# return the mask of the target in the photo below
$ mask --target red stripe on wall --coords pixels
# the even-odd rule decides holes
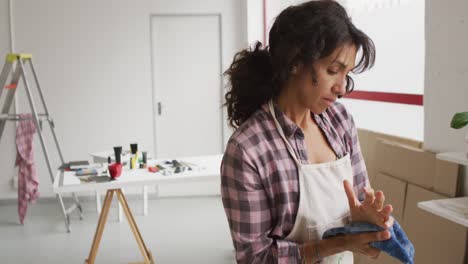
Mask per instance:
[[[343,98],[349,99],[353,99],[373,101],[383,102],[396,103],[423,106],[423,95],[417,94],[411,94],[393,93],[381,92],[359,91],[354,91],[347,95]]]

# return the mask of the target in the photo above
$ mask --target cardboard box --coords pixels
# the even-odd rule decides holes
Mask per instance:
[[[390,141],[396,142],[416,148],[422,148],[422,142],[410,139],[399,137],[377,132],[372,131],[364,129],[358,129],[358,136],[360,144],[362,154],[365,161],[368,173],[369,179],[372,183],[377,173],[375,166],[376,148],[377,141],[383,139]]]
[[[467,228],[424,211],[417,207],[417,202],[435,199],[440,199],[457,196],[460,186],[460,173],[461,169],[459,165],[445,161],[437,160],[434,153],[422,150],[422,143],[365,130],[358,129],[361,149],[367,168],[372,187],[377,190],[383,190],[386,197],[386,202],[394,206],[394,216],[403,228],[416,248],[416,254],[415,263],[441,263],[468,264],[468,238]],[[377,260],[372,259],[360,254],[355,254],[355,264],[396,264],[398,261],[382,253]]]
[[[378,140],[376,148],[377,153],[376,158],[376,167],[378,171],[406,181],[430,190],[433,187],[435,175],[436,159],[434,154],[423,150],[393,142],[382,140]]]
[[[401,137],[396,136],[378,132],[376,132],[364,129],[358,129],[358,133],[359,139],[362,146],[362,140],[367,140],[369,139],[372,143],[373,141],[374,147],[377,140],[381,139],[389,141],[395,142],[416,148],[422,148],[423,144],[421,141],[419,141],[407,138]]]
[[[428,151],[426,151],[397,143],[384,140],[378,140],[376,146],[375,173],[382,172],[391,176],[425,188],[431,190],[449,197],[456,197],[459,184],[459,176],[460,166],[454,163],[436,159],[436,154]]]
[[[371,182],[372,187],[376,190],[383,190],[385,197],[385,204],[390,204],[394,207],[393,215],[396,220],[400,223],[402,223],[404,215],[403,214],[404,210],[406,193],[407,189],[407,183],[399,179],[394,178],[388,175],[382,173],[378,173],[373,183]]]
[[[467,228],[422,210],[417,207],[417,202],[438,199],[448,198],[447,197],[424,189],[408,183],[406,203],[403,222],[405,231],[415,247],[415,263],[434,264],[446,263],[455,264],[463,264],[465,260],[465,256],[467,249]]]
[[[449,197],[455,197],[459,188],[457,187],[461,186],[459,179],[460,165],[450,162],[436,159],[436,169],[434,182],[433,187],[434,191]]]
[[[374,175],[374,163],[373,159],[375,155],[375,150],[374,152],[375,146],[375,136],[369,131],[362,129],[358,129],[358,136],[361,149],[361,152],[365,161],[369,179],[372,183]]]
[[[361,152],[365,161],[366,166],[370,182],[373,182],[373,180],[375,176],[375,163],[374,159],[375,155],[375,147],[377,138],[376,137],[376,133],[361,129],[358,129],[358,133],[359,141],[361,149]]]

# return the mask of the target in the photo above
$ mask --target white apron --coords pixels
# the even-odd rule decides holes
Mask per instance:
[[[292,156],[297,164],[299,172],[299,191],[300,197],[298,210],[295,222],[292,230],[285,239],[302,244],[302,243],[321,240],[323,233],[329,229],[336,227],[342,227],[347,223],[349,216],[349,207],[348,200],[343,186],[343,182],[346,178],[351,184],[353,183],[352,170],[349,154],[335,161],[325,163],[313,164],[301,164],[290,144],[287,140],[281,127],[276,118],[275,111],[271,100],[269,106],[270,111],[273,116],[277,129],[287,146],[288,151]],[[349,250],[341,253],[324,258],[322,263],[345,264],[353,264],[353,254]]]

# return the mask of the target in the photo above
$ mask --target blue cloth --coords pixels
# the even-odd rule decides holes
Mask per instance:
[[[414,247],[406,235],[401,227],[395,219],[393,226],[388,229],[391,234],[391,238],[388,240],[375,242],[371,242],[370,245],[384,252],[406,264],[414,264]],[[376,225],[364,222],[351,222],[343,227],[333,228],[326,231],[323,235],[324,239],[338,235],[347,234],[355,234],[359,233],[368,232],[382,231],[385,229]]]

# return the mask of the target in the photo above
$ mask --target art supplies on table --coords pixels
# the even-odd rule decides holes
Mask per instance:
[[[156,164],[152,166],[148,166],[148,171],[156,173],[157,172],[162,172],[163,175],[167,175],[176,174],[182,173],[186,171],[191,171],[199,167],[198,165],[180,160],[168,160],[161,163],[164,165],[158,164]]]
[[[142,162],[143,166],[141,167],[146,168],[147,166],[147,153],[148,152],[144,151],[142,153]]]
[[[68,171],[77,171],[85,169],[96,169],[101,167],[101,165],[99,164],[91,164],[87,161],[70,161],[72,162],[62,164],[58,169]]]
[[[108,163],[117,162],[121,161],[119,162],[125,167],[129,167],[131,166],[132,158],[136,158],[134,159],[136,163],[136,165],[134,162],[135,168],[135,169],[139,169],[141,163],[145,164],[145,158],[146,156],[146,161],[153,159],[152,158],[148,153],[147,151],[137,152],[136,154],[132,154],[131,150],[123,150],[119,149],[122,147],[114,147],[114,151],[112,154],[111,152],[105,153],[106,152],[100,153],[95,153],[95,156],[101,159],[106,159],[110,158],[110,162],[107,159]],[[116,152],[121,154],[117,154],[117,155],[120,159],[121,160],[117,160],[116,156]]]
[[[107,175],[89,175],[91,176],[86,176],[78,177],[81,182],[84,183],[91,183],[93,182],[98,183],[103,182],[107,182],[111,180],[111,177]]]
[[[154,166],[149,166],[148,169],[149,172],[151,172],[155,173],[159,171],[159,168],[156,166],[152,167]]]
[[[94,176],[98,175],[98,171],[95,169],[80,169],[76,171],[75,175],[78,176]]]
[[[84,160],[80,161],[70,161],[68,164],[69,169],[72,170],[76,170],[86,168],[90,165],[88,161],[87,160]]]
[[[109,171],[106,168],[101,166],[101,164],[90,164],[90,168],[86,169],[82,169],[78,170],[75,172],[75,176],[83,183],[100,182],[106,182],[112,179],[109,175]]]
[[[112,179],[116,179],[116,178],[120,177],[120,176],[122,172],[123,167],[121,163],[116,162],[108,165],[108,170],[110,175]]]
[[[122,147],[121,146],[118,146],[114,147],[114,155],[116,163],[121,163],[121,162]],[[111,163],[110,160],[109,163]]]

